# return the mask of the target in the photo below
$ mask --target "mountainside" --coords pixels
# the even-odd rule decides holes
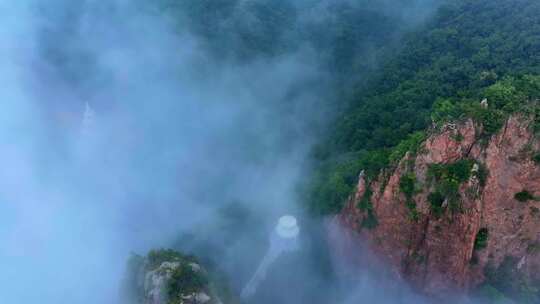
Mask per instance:
[[[381,65],[381,69],[352,94],[349,106],[337,120],[327,139],[314,153],[316,168],[309,186],[309,208],[320,214],[337,214],[335,221],[352,232],[353,240],[367,241],[372,252],[389,265],[395,275],[423,293],[447,300],[457,294],[468,294],[487,299],[487,303],[499,302],[540,303],[540,147],[539,66],[539,1],[509,1],[459,0],[446,2],[428,22],[404,39],[402,48]],[[365,256],[361,253],[354,254],[355,247],[337,242],[337,252],[350,259],[362,260]],[[369,263],[360,261],[361,268]]]
[[[534,133],[534,117],[526,114],[512,114],[497,133],[485,137],[485,126],[469,118],[457,123],[442,123],[430,129],[431,135],[416,149],[409,151],[393,169],[387,169],[371,180],[361,173],[354,193],[336,219],[342,225],[355,231],[360,238],[367,240],[374,252],[388,262],[398,274],[424,293],[440,296],[459,290],[477,290],[478,286],[484,294],[493,299],[505,296],[524,303],[540,303],[540,180],[540,138]]]
[[[388,164],[393,148],[413,133],[426,129],[431,123],[431,115],[439,99],[459,100],[463,98],[478,100],[485,98],[484,90],[507,77],[517,77],[528,74],[535,75],[540,74],[540,59],[538,55],[540,48],[540,2],[525,0],[510,1],[506,0],[448,0],[427,23],[416,28],[414,33],[407,35],[402,41],[402,47],[381,64],[379,71],[368,79],[365,85],[357,86],[349,101],[349,105],[336,120],[326,141],[321,143],[315,154],[317,164],[310,191],[309,204],[314,211],[325,214],[339,212],[355,184],[359,169],[365,169],[367,175],[374,175]]]

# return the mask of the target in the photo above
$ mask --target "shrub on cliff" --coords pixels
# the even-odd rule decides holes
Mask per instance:
[[[430,208],[432,212],[437,218],[441,217],[444,213],[443,204],[445,199],[444,195],[437,191],[433,192],[428,195],[428,200],[430,203]]]
[[[439,216],[443,213],[443,202],[448,200],[448,206],[453,212],[457,212],[461,211],[461,197],[459,192],[459,188],[461,184],[469,179],[474,162],[471,160],[461,160],[450,164],[433,164],[428,167],[427,178],[433,183],[435,191],[428,197],[433,213]]]
[[[416,203],[413,198],[417,191],[416,186],[417,180],[414,172],[410,172],[401,176],[399,186],[401,192],[404,193],[406,200],[406,205],[409,210],[409,216],[412,221],[417,221],[419,216],[418,212],[416,208]]]
[[[484,163],[477,163],[478,165],[478,171],[476,172],[476,176],[478,179],[480,186],[484,187],[486,184],[487,180],[489,176],[489,170]]]
[[[370,184],[366,184],[366,189],[362,197],[358,203],[357,206],[359,209],[366,212],[365,218],[361,221],[361,227],[369,229],[373,229],[378,225],[378,221],[373,209],[373,205],[371,199],[373,192]]]
[[[535,163],[539,165],[540,165],[540,153],[536,153],[532,158]]]
[[[378,225],[378,220],[376,216],[373,211],[374,210],[369,210],[367,213],[367,215],[362,222],[361,225],[363,228],[372,229],[376,228]]]
[[[357,206],[357,208],[363,211],[368,211],[373,210],[373,205],[371,201],[371,198],[373,193],[369,184],[367,186],[366,184],[366,189],[362,197],[358,203]]]
[[[514,195],[514,198],[519,201],[522,202],[526,202],[530,200],[536,200],[536,197],[526,190],[522,190]]]
[[[487,247],[488,238],[489,236],[489,232],[487,228],[481,228],[478,232],[475,239],[474,248],[476,250],[481,250]]]
[[[408,198],[412,198],[416,191],[416,175],[412,171],[401,176],[399,186],[401,192]]]
[[[314,172],[312,179],[306,190],[309,195],[310,207],[314,213],[322,214],[335,213],[341,210],[348,197],[353,191],[358,182],[358,178],[360,171],[364,170],[366,182],[368,183],[379,174],[381,169],[387,166],[388,162],[388,152],[383,150],[356,153],[328,161]]]
[[[460,183],[467,181],[470,177],[471,171],[474,164],[474,161],[466,159],[460,160],[453,163],[447,164],[433,164],[429,167],[428,172],[428,176],[435,178],[437,180],[454,180]]]
[[[422,144],[426,138],[426,132],[421,131],[410,134],[408,138],[400,142],[396,147],[392,149],[392,151],[389,156],[389,161],[392,165],[398,162],[404,157],[407,152],[409,152],[415,155],[418,153]]]

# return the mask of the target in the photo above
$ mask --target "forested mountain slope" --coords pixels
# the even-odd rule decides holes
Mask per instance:
[[[540,158],[540,137],[538,133],[538,121],[531,120],[532,116],[521,112],[508,118],[496,132],[487,136],[485,125],[473,119],[466,119],[460,122],[442,124],[431,130],[429,138],[415,150],[408,152],[395,168],[371,180],[361,174],[355,194],[350,198],[338,221],[358,233],[378,256],[416,288],[424,293],[443,298],[455,292],[471,291],[492,300],[508,297],[522,303],[539,303],[540,237]]]
[[[481,100],[485,95],[487,88],[506,77],[540,74],[540,2],[527,0],[509,1],[460,0],[449,2],[440,8],[435,17],[424,26],[404,39],[404,47],[366,84],[358,87],[348,107],[337,120],[334,128],[327,140],[317,148],[316,157],[320,164],[312,182],[310,201],[314,210],[324,213],[338,211],[350,192],[360,170],[364,169],[369,177],[378,174],[379,170],[398,158],[408,144],[423,139],[423,134],[414,132],[422,131],[431,125],[433,108],[436,101],[444,99],[450,104],[465,100]],[[403,143],[398,152],[394,147],[407,138],[408,142]]]
[[[315,153],[320,165],[312,185],[311,208],[322,213],[339,212],[338,222],[352,230],[356,236],[368,241],[372,250],[418,290],[443,298],[457,291],[468,291],[489,303],[539,303],[538,251],[539,235],[538,203],[540,195],[540,107],[538,103],[540,96],[540,3],[533,1],[478,1],[464,0],[445,5],[438,10],[436,17],[421,29],[406,38],[404,48],[394,57],[366,84],[359,87],[347,110],[343,112],[327,141]]]

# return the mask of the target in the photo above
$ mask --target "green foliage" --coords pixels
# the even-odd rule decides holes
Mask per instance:
[[[192,264],[197,262],[195,258],[170,249],[161,249],[157,250],[151,250],[147,256],[147,269],[152,270],[157,269],[164,262],[178,262],[180,265],[172,271],[171,278],[166,286],[166,290],[169,300],[168,304],[176,304],[182,302],[181,295],[189,294],[200,291],[207,286],[208,280],[205,274],[200,270],[195,270],[192,266]]]
[[[537,101],[535,106],[531,111],[532,113],[530,114],[534,115],[534,119],[532,123],[532,130],[534,133],[534,134],[538,136],[540,133],[540,106],[538,105],[538,101]]]
[[[441,125],[447,122],[459,121],[465,118],[471,118],[483,126],[484,135],[491,135],[498,131],[503,125],[505,117],[504,113],[500,110],[495,109],[491,107],[485,108],[481,106],[478,100],[471,101],[467,100],[453,102],[449,99],[436,102],[432,111],[432,120],[438,124]]]
[[[463,111],[466,116],[472,118],[483,126],[483,134],[481,135],[488,136],[494,134],[501,129],[507,116],[506,117],[505,113],[498,109],[494,109],[493,107],[484,108],[478,103],[462,103]]]
[[[313,180],[308,190],[310,194],[311,208],[315,213],[321,214],[336,213],[340,211],[354,187],[357,175],[360,171],[359,165],[354,161],[349,161],[338,164],[333,164],[320,168],[318,172],[315,172]]]
[[[477,171],[476,173],[476,177],[478,178],[480,186],[484,187],[486,184],[487,180],[489,176],[489,169],[482,163],[477,163],[479,167],[478,173]]]
[[[313,212],[320,214],[329,214],[339,212],[342,208],[348,197],[351,194],[358,182],[358,175],[363,169],[367,183],[376,176],[378,175],[381,169],[387,166],[388,162],[388,152],[380,150],[378,151],[364,152],[345,157],[342,157],[320,166],[314,174],[312,181],[307,190],[309,194],[310,207]]]
[[[474,248],[476,250],[481,250],[487,247],[489,232],[487,228],[481,228],[478,232],[475,239]]]
[[[214,293],[214,282],[210,283],[208,275],[211,275],[201,268],[199,263],[195,257],[188,255],[169,249],[159,249],[157,250],[151,250],[145,258],[136,254],[132,254],[128,261],[127,275],[122,291],[128,300],[133,303],[140,303],[144,302],[145,293],[144,282],[141,281],[141,277],[145,272],[159,270],[161,275],[168,275],[163,291],[167,294],[168,304],[180,304],[186,301],[181,297],[202,291],[208,292],[211,288]],[[166,262],[172,263],[168,267],[158,268]],[[224,288],[220,288],[218,291],[224,290]]]
[[[373,209],[373,205],[371,199],[373,193],[369,184],[367,184],[366,189],[362,197],[358,203],[357,206],[359,209],[366,212],[366,217],[362,220],[361,224],[362,228],[373,229],[378,225],[378,221],[375,214]]]
[[[407,198],[412,198],[415,193],[416,189],[416,175],[412,171],[401,176],[399,186],[400,190],[404,193]]]
[[[430,208],[433,214],[438,218],[442,216],[444,212],[444,210],[442,206],[444,202],[445,198],[445,197],[441,192],[435,191],[437,192],[433,192],[428,195],[428,200],[430,203]]]
[[[486,88],[482,95],[489,100],[489,107],[486,109],[480,109],[470,106],[465,110],[469,110],[467,114],[483,124],[485,135],[491,135],[498,131],[502,126],[504,122],[510,114],[520,111],[525,113],[529,112],[530,107],[536,107],[535,103],[530,103],[540,97],[540,76],[525,75],[514,77],[507,77]]]
[[[428,176],[436,179],[437,180],[455,180],[459,184],[467,181],[470,177],[471,171],[474,164],[474,161],[466,159],[452,163],[448,164],[433,164],[429,166],[428,172]]]
[[[200,271],[195,271],[191,265],[186,262],[184,262],[172,272],[170,280],[168,282],[167,289],[167,293],[169,300],[169,304],[183,303],[181,297],[187,295],[198,292],[204,289],[207,285],[208,281],[204,274]]]
[[[485,89],[484,95],[489,101],[489,105],[498,109],[508,107],[513,108],[515,107],[514,103],[524,102],[525,98],[516,88],[512,83],[511,79],[505,79],[504,81],[500,81],[492,85]]]
[[[406,205],[409,211],[409,219],[414,222],[417,222],[419,219],[419,213],[416,207],[417,207],[416,202],[412,199],[407,199],[406,201]]]
[[[147,257],[148,263],[147,265],[148,269],[152,270],[157,268],[164,262],[182,261],[188,258],[182,254],[176,251],[169,249],[159,249],[157,250],[152,250],[148,253]]]
[[[201,50],[209,52],[217,58],[235,60],[242,62],[277,57],[286,53],[290,54],[303,48],[309,48],[324,68],[334,76],[336,81],[347,79],[358,79],[357,74],[363,74],[372,69],[372,63],[364,59],[368,56],[378,56],[377,51],[394,41],[403,29],[402,24],[411,20],[400,18],[399,13],[408,6],[408,1],[398,1],[393,5],[398,8],[390,12],[381,4],[373,3],[356,5],[341,1],[326,8],[322,7],[320,1],[261,0],[255,1],[224,0],[157,0],[155,4],[175,21],[177,27],[194,33],[200,41]]]
[[[357,208],[363,211],[368,211],[373,210],[373,205],[371,201],[371,198],[373,193],[370,186],[368,184],[364,193],[357,205]]]
[[[456,212],[461,212],[461,197],[459,191],[460,185],[469,179],[474,162],[471,160],[460,160],[450,164],[433,164],[429,166],[427,174],[428,179],[432,180],[435,184],[435,190],[428,198],[433,213],[438,216],[443,215],[442,204],[443,200],[448,200],[448,205],[451,211]]]
[[[390,154],[389,159],[389,163],[396,163],[400,161],[404,157],[407,152],[409,152],[415,155],[419,152],[420,147],[426,138],[426,133],[422,131],[417,131],[419,132],[415,132],[408,136],[408,138],[402,141],[394,148]]]
[[[522,202],[526,202],[530,200],[535,200],[536,198],[531,193],[526,190],[522,190],[514,195],[514,198],[519,201]]]
[[[434,122],[438,124],[472,118],[483,126],[482,140],[500,130],[509,114],[518,111],[534,114],[536,118],[532,127],[540,133],[540,107],[526,102],[540,98],[540,76],[540,58],[539,53],[540,38],[535,29],[540,28],[540,3],[532,1],[514,1],[501,0],[485,1],[457,0],[442,7],[433,18],[415,32],[408,35],[402,40],[402,48],[386,52],[382,67],[365,82],[358,83],[353,92],[346,92],[343,96],[350,96],[348,104],[337,118],[335,126],[321,146],[322,155],[318,160],[321,166],[334,159],[355,153],[368,154],[372,151],[391,151],[385,163],[394,165],[407,151],[416,152],[425,135],[415,132],[426,129]],[[336,179],[336,192],[328,186],[333,170],[328,168],[321,182],[313,188],[315,195],[309,200],[316,206],[331,206],[315,209],[330,213],[339,210],[353,186],[347,179]],[[448,179],[439,192],[446,196],[459,186],[459,182]],[[459,209],[458,199],[449,196],[450,208]],[[489,107],[485,108],[480,105],[480,100],[488,98]],[[357,166],[356,174],[365,167]],[[481,22],[477,20],[490,20],[490,22]]]
[[[430,123],[432,105],[438,99],[443,100],[437,105],[438,113],[445,117],[458,118],[462,112],[452,108],[456,103],[453,98],[478,103],[484,98],[484,90],[508,75],[540,74],[540,56],[535,55],[540,43],[540,36],[536,35],[535,29],[540,27],[540,20],[536,17],[540,12],[540,3],[528,1],[509,2],[505,0],[482,1],[458,0],[439,10],[434,19],[427,23],[425,27],[410,35],[403,42],[404,48],[386,63],[381,72],[357,92],[349,108],[339,120],[337,129],[332,138],[345,151],[395,146],[412,132],[425,129]],[[526,78],[527,85],[521,88],[516,85],[510,86],[503,82],[485,92],[493,99],[494,108],[500,103],[514,103],[516,94],[531,96],[539,93],[537,80]],[[486,115],[484,122],[489,122],[488,117],[498,117],[497,112]],[[490,22],[481,22],[477,20],[490,20]],[[522,94],[524,89],[531,93]]]
[[[457,134],[453,135],[452,134],[452,139],[457,142],[460,143],[464,140],[464,136],[460,133],[458,132]]]
[[[434,102],[431,112],[431,119],[432,121],[440,124],[445,122],[458,120],[462,118],[463,112],[458,104],[448,97],[444,99],[440,98]]]
[[[406,205],[410,213],[409,215],[412,221],[417,221],[419,216],[418,212],[416,208],[416,203],[413,198],[416,192],[416,184],[417,180],[414,172],[410,172],[401,176],[399,186],[401,192],[405,194],[406,200]]]
[[[540,97],[540,76],[524,75],[516,77],[507,77],[484,89],[479,96],[485,97],[488,101],[489,107],[482,107],[478,99],[463,98],[459,99],[454,98],[440,99],[436,101],[433,107],[431,117],[434,122],[441,124],[452,121],[459,121],[465,118],[472,118],[483,126],[483,136],[489,136],[499,131],[510,114],[520,111],[526,113],[538,108],[535,101]]]
[[[368,210],[367,215],[362,222],[362,227],[370,230],[376,228],[378,225],[378,219],[377,219],[375,214],[374,214],[373,210]]]
[[[532,158],[535,163],[539,165],[540,165],[540,153],[536,153]]]

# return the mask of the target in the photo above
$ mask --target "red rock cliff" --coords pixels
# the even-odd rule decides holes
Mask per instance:
[[[524,190],[533,196],[540,197],[540,165],[532,159],[540,149],[540,141],[529,129],[529,122],[523,117],[514,116],[510,118],[500,132],[484,140],[478,140],[480,128],[470,121],[435,132],[427,139],[417,156],[407,155],[392,173],[382,174],[368,186],[364,177],[360,176],[356,193],[352,195],[337,219],[341,225],[354,231],[360,239],[367,240],[373,252],[388,263],[393,270],[419,290],[429,294],[440,294],[457,290],[467,290],[485,281],[485,270],[487,266],[497,268],[508,256],[517,262],[512,266],[530,281],[540,279],[540,203],[534,198],[523,202],[515,199],[515,194]],[[461,210],[453,213],[445,200],[442,206],[442,215],[436,216],[427,195],[433,192],[434,186],[428,175],[428,168],[434,164],[450,164],[466,158],[488,170],[487,178],[481,183],[473,172],[469,180],[461,183],[459,188]],[[400,180],[405,173],[415,173],[417,189],[412,196],[416,210],[413,217],[405,195],[400,188]],[[366,191],[366,186],[372,190],[371,202],[374,215],[378,223],[374,229],[363,228],[362,223],[369,214],[358,206]],[[475,241],[481,229],[488,232],[487,245],[483,249],[475,248]],[[472,170],[479,169],[475,165]]]

